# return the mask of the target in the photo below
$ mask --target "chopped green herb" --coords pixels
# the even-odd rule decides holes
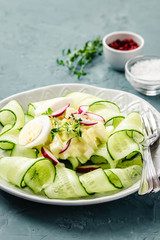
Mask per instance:
[[[48,116],[52,115],[53,112],[51,108],[47,108],[49,109],[41,115],[50,115]]]
[[[51,135],[52,139],[54,138],[55,134],[63,132],[63,131],[67,133],[68,136],[72,135],[74,137],[81,137],[82,135],[82,133],[80,121],[83,121],[80,119],[76,120],[73,114],[72,113],[73,119],[75,121],[70,122],[66,122],[62,124],[57,122],[54,118],[55,129],[54,127],[51,131]]]
[[[86,75],[86,72],[84,72],[84,69],[87,64],[91,62],[96,55],[101,55],[103,51],[102,45],[103,47],[102,41],[98,36],[98,38],[92,41],[88,41],[86,42],[84,47],[78,50],[76,48],[72,53],[70,49],[66,50],[68,51],[62,50],[62,54],[64,57],[64,59],[57,59],[57,63],[60,65],[65,66],[67,66],[69,70],[71,70],[73,74],[77,75],[78,79],[83,75]]]
[[[58,127],[59,128],[53,128],[50,133],[51,133],[51,135],[52,139],[53,139],[56,133],[61,132],[63,131]]]

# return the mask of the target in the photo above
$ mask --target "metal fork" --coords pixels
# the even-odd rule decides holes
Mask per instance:
[[[159,191],[160,191],[160,182],[154,166],[153,164],[150,147],[152,145],[157,141],[160,136],[160,130],[156,119],[154,116],[153,112],[149,109],[141,115],[144,126],[144,133],[146,137],[146,138],[143,144],[143,165],[142,176],[138,193],[139,195],[143,195],[147,193],[153,192],[155,193]]]

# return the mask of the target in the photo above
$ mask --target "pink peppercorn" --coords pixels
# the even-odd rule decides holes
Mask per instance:
[[[117,40],[109,44],[108,45],[112,48],[118,50],[126,51],[131,50],[133,50],[139,47],[139,46],[131,37],[130,39],[126,39],[122,40],[117,39]]]

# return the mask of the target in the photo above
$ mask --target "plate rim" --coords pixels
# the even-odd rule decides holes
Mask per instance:
[[[1,178],[0,179],[0,189],[8,193],[20,198],[35,202],[51,205],[75,206],[82,205],[89,205],[103,203],[117,200],[123,198],[132,194],[138,191],[139,185],[139,181],[133,185],[129,188],[123,190],[115,194],[110,195],[106,196],[102,196],[90,199],[83,198],[79,199],[49,199],[46,197],[41,196],[33,193],[29,194],[25,191],[7,182]],[[4,103],[5,104],[12,99],[19,97],[20,97],[25,94],[29,94],[38,91],[44,91],[48,89],[48,88],[61,87],[72,87],[74,86],[78,88],[79,87],[83,88],[81,87],[96,89],[104,91],[108,91],[126,94],[135,98],[145,103],[149,106],[154,109],[159,116],[160,118],[160,113],[148,102],[142,98],[134,94],[121,90],[114,89],[102,87],[99,87],[92,85],[80,83],[60,83],[62,84],[57,84],[49,85],[32,89],[25,91],[20,92],[9,96],[1,100],[0,101],[0,105]],[[5,185],[2,184],[5,183]]]

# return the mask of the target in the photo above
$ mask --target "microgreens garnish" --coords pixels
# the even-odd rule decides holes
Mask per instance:
[[[54,122],[55,128],[54,127],[51,131],[51,134],[52,140],[57,132],[58,133],[65,131],[69,137],[71,135],[75,137],[80,137],[82,136],[81,123],[79,123],[83,120],[81,118],[77,119],[74,118],[76,117],[72,114],[71,113],[72,119],[73,120],[75,121],[67,122],[66,120],[66,122],[62,124],[58,123],[54,118]]]
[[[86,72],[84,72],[84,69],[87,64],[91,62],[96,55],[101,55],[103,51],[102,46],[103,46],[102,41],[99,37],[98,38],[92,41],[88,41],[86,42],[84,47],[78,50],[76,48],[72,53],[70,49],[66,50],[68,51],[63,50],[62,53],[64,59],[57,59],[57,63],[60,65],[69,67],[67,68],[72,71],[72,73],[77,75],[78,79],[83,75],[86,75]]]
[[[48,116],[52,115],[53,112],[51,108],[47,108],[49,109],[41,115],[50,115]]]
[[[63,130],[60,129],[60,127],[56,127],[58,128],[53,128],[50,133],[51,133],[52,140],[54,138],[55,134],[63,131]]]

